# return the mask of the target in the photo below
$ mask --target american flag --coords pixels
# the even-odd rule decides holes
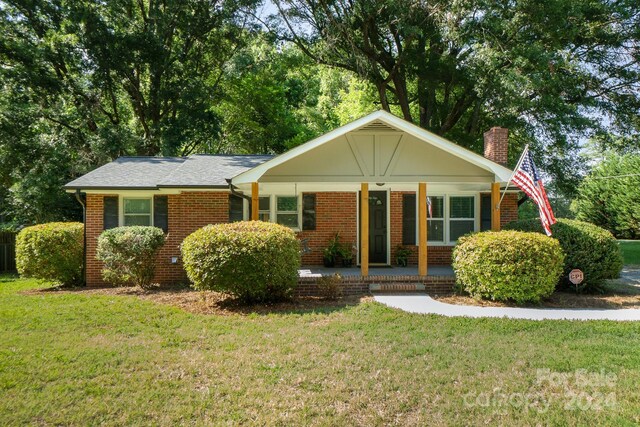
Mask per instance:
[[[542,225],[547,235],[551,236],[552,232],[550,226],[557,222],[550,205],[543,184],[533,160],[531,153],[526,147],[521,159],[520,165],[514,174],[512,181],[530,198],[538,205]]]
[[[431,197],[427,197],[428,215],[429,218],[431,218],[433,217],[432,212],[432,204]]]

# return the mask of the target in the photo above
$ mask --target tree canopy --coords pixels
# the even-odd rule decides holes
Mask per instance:
[[[640,127],[639,8],[635,1],[582,0],[421,2],[408,0],[370,0],[351,2],[340,0],[276,0],[277,14],[265,19],[259,0],[224,1],[219,0],[0,0],[0,220],[28,223],[79,218],[79,204],[61,190],[64,183],[122,155],[180,156],[192,153],[278,153],[381,107],[480,153],[483,131],[496,124],[510,128],[512,162],[525,142],[532,144],[541,165],[555,180],[553,187],[558,194],[573,194],[582,172],[578,155],[580,137],[591,135],[602,146],[635,151]]]
[[[516,148],[529,142],[544,162],[545,169],[558,179],[559,189],[570,193],[578,179],[575,157],[580,136],[603,132],[638,134],[640,103],[640,8],[636,0],[588,0],[461,1],[369,0],[355,2],[342,0],[276,0],[281,20],[275,29],[317,62],[352,71],[376,87],[380,107],[399,113],[404,118],[472,149],[480,150],[482,132],[494,125],[509,127]],[[514,163],[520,150],[513,149],[510,154]]]
[[[604,161],[598,164],[579,186],[577,197],[572,205],[578,219],[588,221],[607,229],[613,233],[616,237],[638,239],[640,234],[640,154],[634,154],[620,155],[610,152]]]

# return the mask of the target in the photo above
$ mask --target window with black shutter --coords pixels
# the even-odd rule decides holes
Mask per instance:
[[[404,245],[416,245],[416,194],[403,194],[403,213],[402,220],[403,224],[402,233],[403,237],[402,240]]]
[[[244,217],[243,210],[243,198],[237,195],[231,194],[229,196],[229,222],[234,222],[243,221]]]
[[[302,223],[302,230],[316,230],[316,194],[303,194],[303,200]]]
[[[117,227],[119,226],[119,220],[118,197],[116,196],[106,196],[103,200],[103,229],[105,230]]]
[[[153,219],[153,224],[154,226],[162,229],[166,234],[168,231],[168,196],[154,196]]]

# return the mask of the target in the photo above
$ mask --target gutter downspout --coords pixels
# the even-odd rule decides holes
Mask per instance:
[[[252,198],[237,190],[236,191],[236,187],[232,184],[232,179],[225,179],[229,186],[229,189],[232,194],[243,198],[251,202]]]
[[[86,217],[86,204],[81,195],[80,189],[76,189],[75,196],[78,201],[82,206],[83,212],[83,259],[82,272],[83,282],[86,287],[86,268],[87,252]]]

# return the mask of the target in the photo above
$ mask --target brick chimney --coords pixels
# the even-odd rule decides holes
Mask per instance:
[[[484,157],[497,163],[506,166],[508,158],[508,128],[494,127],[484,133]]]

